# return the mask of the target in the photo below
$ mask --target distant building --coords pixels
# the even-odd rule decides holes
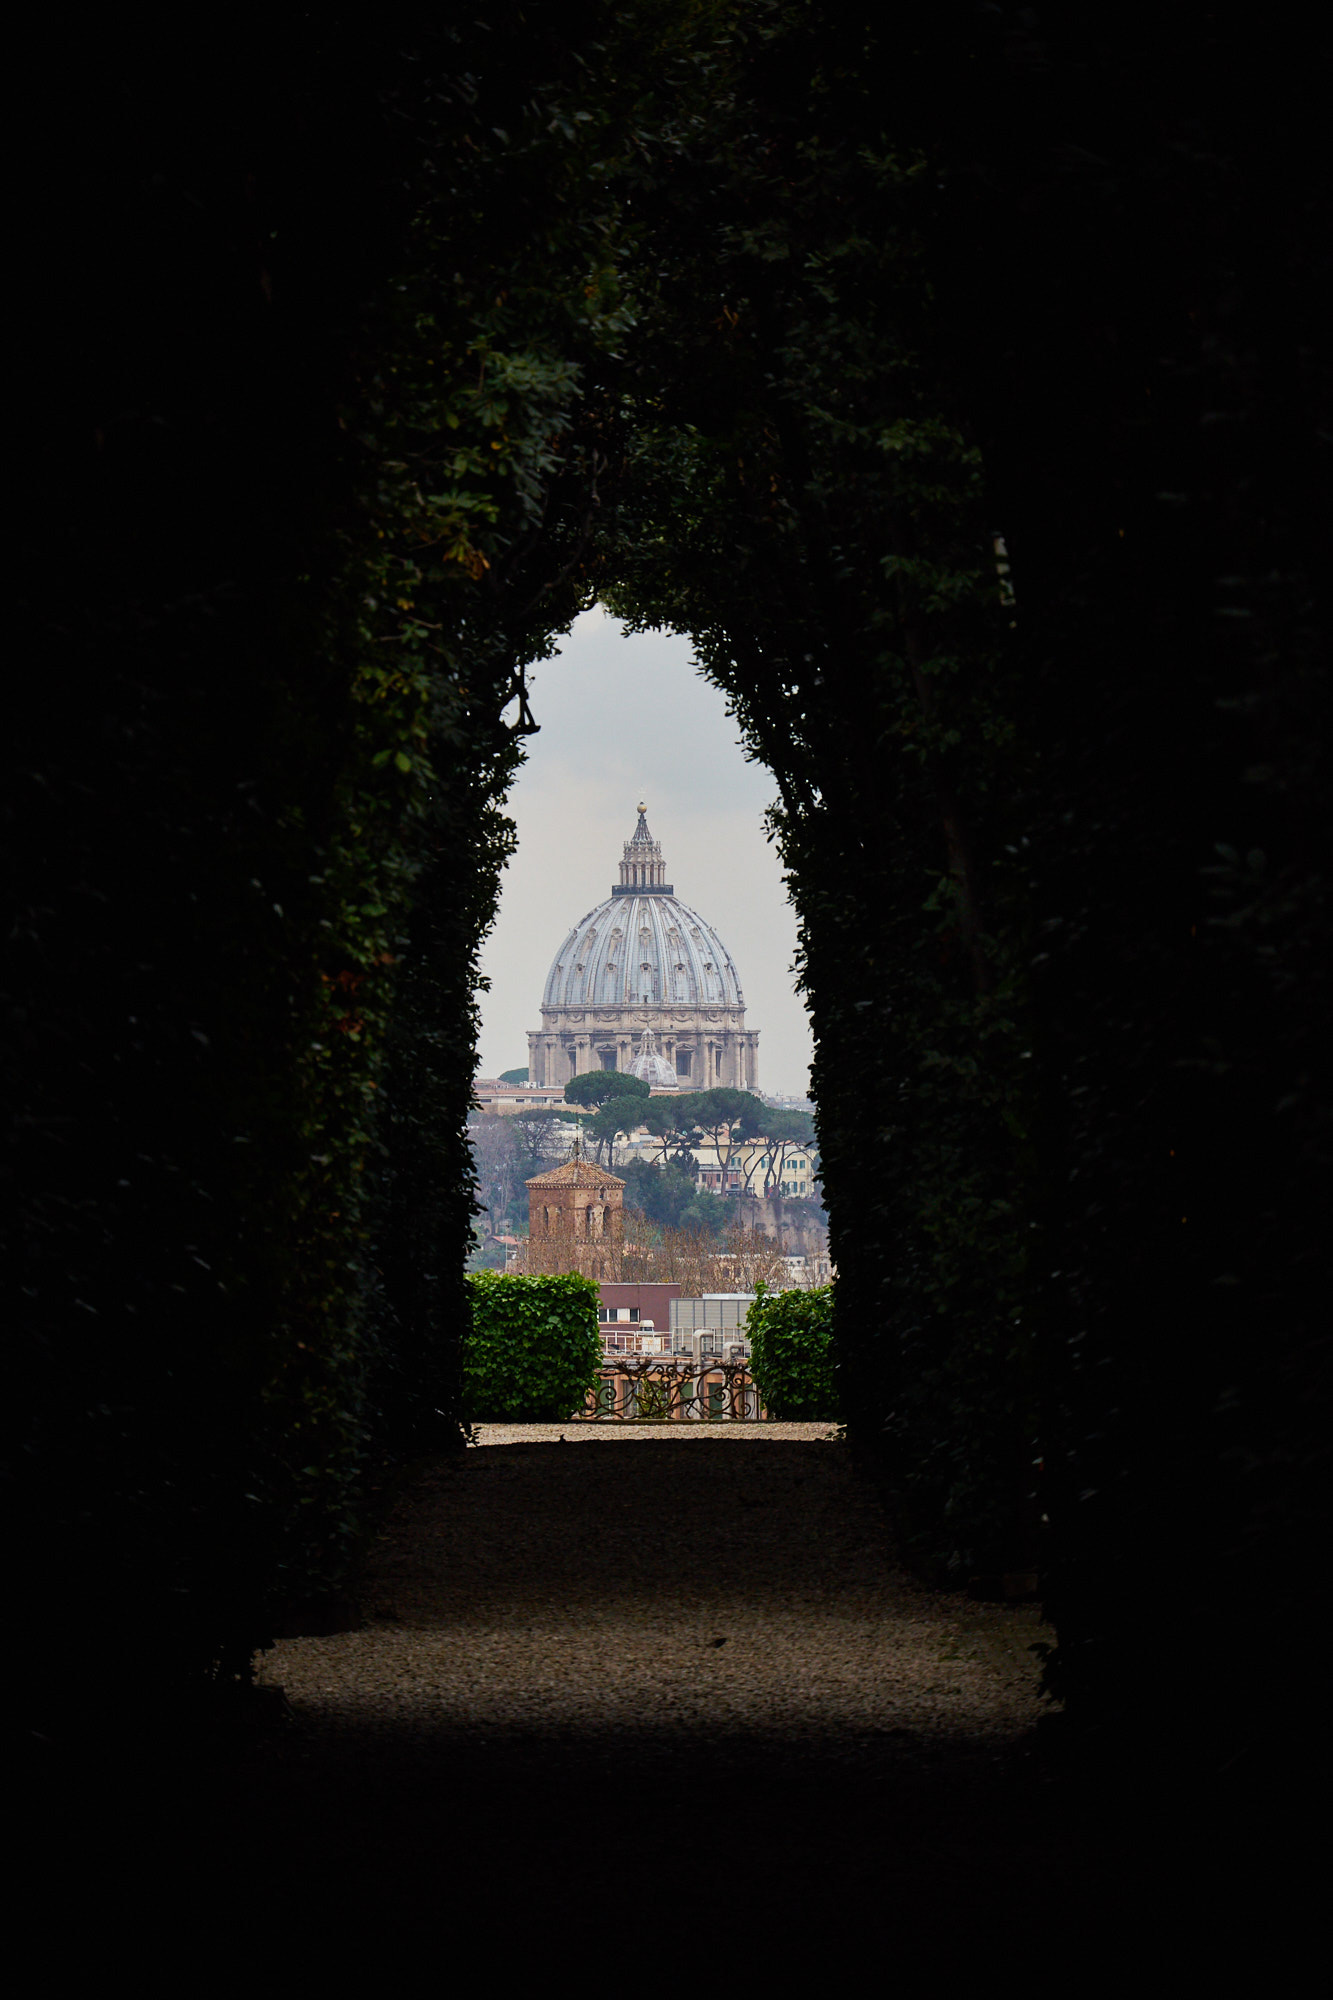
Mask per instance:
[[[750,1350],[745,1320],[755,1293],[704,1294],[700,1297],[681,1297],[679,1284],[600,1285],[603,1303],[598,1312],[605,1356],[636,1358],[654,1355],[748,1357]]]
[[[475,1106],[483,1111],[503,1115],[512,1115],[523,1109],[562,1106],[565,1101],[562,1087],[545,1088],[511,1084],[498,1079],[477,1079],[472,1087]]]
[[[827,1252],[814,1251],[805,1254],[784,1256],[783,1261],[787,1268],[787,1289],[815,1289],[831,1284],[835,1273]]]
[[[748,1356],[750,1351],[746,1322],[755,1294],[751,1292],[705,1294],[697,1298],[681,1298],[673,1302],[670,1309],[670,1331],[673,1350],[702,1354]]]
[[[543,994],[540,1029],[529,1032],[529,1073],[535,1087],[561,1088],[576,1075],[601,1068],[643,1075],[654,1089],[758,1088],[758,1031],[746,1029],[744,999],[735,965],[715,931],[666,882],[661,846],[650,834],[641,802],[636,832],[624,845],[619,880],[608,898],[571,928],[552,965]]]
[[[762,1196],[770,1192],[786,1198],[816,1198],[818,1191],[815,1182],[815,1157],[809,1146],[791,1144],[775,1149],[761,1142],[749,1142],[738,1160],[746,1176],[747,1191]]]
[[[744,1192],[761,1198],[770,1193],[787,1198],[805,1198],[816,1196],[814,1153],[810,1146],[790,1143],[775,1149],[767,1140],[743,1140],[721,1150],[710,1141],[691,1149],[699,1184],[719,1193]]]
[[[636,1327],[649,1321],[655,1329],[669,1329],[671,1301],[680,1297],[681,1285],[675,1282],[618,1282],[604,1281],[599,1284],[599,1323],[609,1327],[619,1326]]]
[[[603,1351],[608,1357],[671,1352],[670,1327],[670,1308],[682,1289],[678,1283],[630,1282],[623,1283],[603,1282],[599,1285],[600,1300],[598,1318],[603,1340]]]

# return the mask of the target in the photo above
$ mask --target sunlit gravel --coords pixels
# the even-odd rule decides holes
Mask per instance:
[[[996,1754],[1029,1733],[1040,1711],[1032,1644],[1044,1635],[1035,1608],[984,1604],[924,1590],[896,1564],[884,1508],[829,1425],[568,1426],[558,1426],[482,1426],[478,1448],[423,1469],[397,1500],[374,1541],[357,1586],[361,1629],[281,1641],[260,1657],[260,1680],[284,1689],[302,1736],[325,1740],[346,1730],[489,1743],[538,1737],[590,1743],[627,1733],[664,1748],[766,1737],[872,1762],[970,1741],[980,1755]],[[578,1451],[579,1443],[639,1444],[634,1452]]]

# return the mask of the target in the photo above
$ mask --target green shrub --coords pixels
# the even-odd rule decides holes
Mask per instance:
[[[822,1420],[840,1414],[832,1349],[833,1287],[767,1293],[761,1285],[746,1321],[752,1353],[752,1374],[770,1418]]]
[[[467,1281],[471,1304],[471,1326],[464,1345],[464,1409],[469,1420],[562,1421],[581,1406],[598,1373],[603,1355],[597,1320],[599,1293],[595,1283],[578,1275],[519,1276],[485,1271],[471,1273]]]

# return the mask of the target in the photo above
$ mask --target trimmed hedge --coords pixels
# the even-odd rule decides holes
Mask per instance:
[[[821,1420],[840,1414],[832,1346],[833,1290],[831,1286],[808,1291],[792,1290],[770,1295],[761,1286],[746,1318],[751,1347],[753,1376],[770,1418]]]
[[[578,1409],[596,1377],[603,1357],[597,1319],[598,1287],[580,1275],[521,1276],[478,1271],[467,1278],[471,1304],[471,1325],[464,1345],[464,1408],[470,1420],[562,1421]]]

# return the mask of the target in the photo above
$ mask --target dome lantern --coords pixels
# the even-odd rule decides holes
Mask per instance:
[[[646,823],[646,804],[641,800],[638,805],[638,820],[634,834],[624,844],[619,883],[612,888],[612,898],[643,894],[672,895],[673,887],[664,880],[664,863],[660,843],[653,839]]]

